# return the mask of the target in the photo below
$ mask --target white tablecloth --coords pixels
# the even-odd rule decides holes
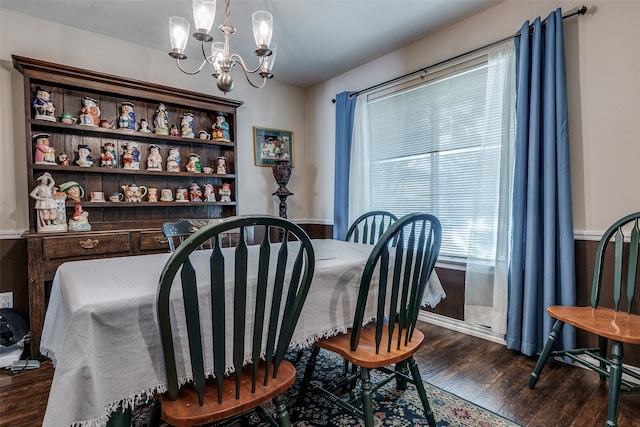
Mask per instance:
[[[139,399],[166,390],[166,384],[161,346],[154,308],[159,275],[170,254],[151,255],[64,263],[56,273],[46,314],[40,351],[55,362],[55,371],[43,426],[105,426],[109,414],[122,402],[128,405]],[[346,331],[351,325],[361,273],[372,246],[331,240],[314,240],[316,267],[312,284],[292,340],[292,345],[299,348],[308,347],[319,338]],[[432,278],[425,300],[433,307],[445,294],[437,279]],[[207,262],[208,251],[200,251],[192,260],[197,269],[198,264]]]

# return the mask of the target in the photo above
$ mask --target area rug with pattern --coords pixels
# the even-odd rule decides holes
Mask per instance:
[[[430,384],[424,381],[428,398],[438,427],[517,427],[517,424],[455,395]],[[391,381],[374,392],[375,427],[390,426],[407,427],[428,426],[417,390],[412,384],[408,384],[407,390],[397,391],[395,381]],[[317,426],[340,426],[359,427],[364,426],[364,422],[312,390],[308,390],[298,418],[293,420],[293,425],[298,427]],[[322,350],[317,359],[312,381],[319,384],[334,381],[342,374],[343,366],[342,358],[335,354]],[[285,402],[290,413],[298,395],[299,388],[310,351],[308,349],[297,365],[298,377],[293,387],[285,393]],[[134,415],[133,427],[144,425],[145,415],[143,410]],[[249,416],[244,425],[259,425],[261,420],[256,414]],[[379,380],[381,374],[372,372],[372,381]],[[266,412],[273,413],[271,403],[265,405]],[[240,420],[226,425],[235,426],[243,425]],[[293,360],[297,354],[292,352],[288,356]]]

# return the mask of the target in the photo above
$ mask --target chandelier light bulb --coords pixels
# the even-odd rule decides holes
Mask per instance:
[[[178,55],[182,59],[187,58],[183,55],[189,35],[190,22],[183,18],[174,16],[169,18],[170,36],[172,51],[173,54]]]
[[[258,11],[253,13],[252,18],[253,31],[256,44],[258,48],[268,48],[271,41],[273,30],[273,18],[271,14],[265,11]]]
[[[194,37],[199,40],[210,41],[213,39],[209,34],[214,22],[216,10],[216,0],[193,0],[192,4],[196,33],[194,33]]]

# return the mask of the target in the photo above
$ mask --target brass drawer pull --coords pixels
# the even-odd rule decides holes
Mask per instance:
[[[90,238],[85,241],[79,241],[79,244],[82,248],[87,249],[91,249],[95,248],[99,244],[99,240],[95,239],[90,239]]]
[[[168,244],[168,239],[165,237],[156,237],[156,239],[157,243],[164,244]]]

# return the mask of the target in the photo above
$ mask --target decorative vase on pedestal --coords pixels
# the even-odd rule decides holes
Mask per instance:
[[[274,177],[279,186],[278,190],[272,194],[280,198],[279,216],[283,218],[287,218],[287,208],[286,197],[293,195],[286,187],[289,181],[291,174],[291,164],[288,159],[284,160],[277,160],[272,169]]]

